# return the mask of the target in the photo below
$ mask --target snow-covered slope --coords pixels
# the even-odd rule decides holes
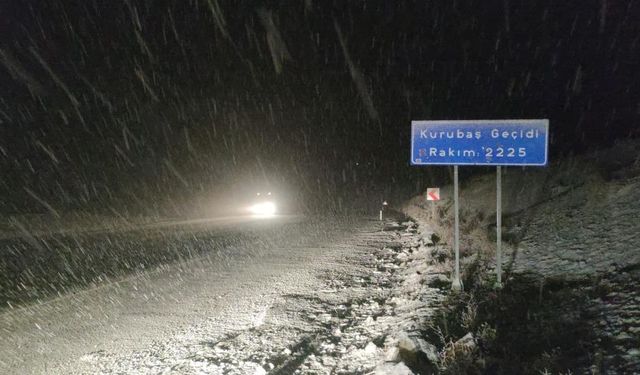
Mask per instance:
[[[640,373],[640,251],[640,141],[626,141],[605,150],[578,157],[563,158],[545,168],[506,168],[503,173],[503,260],[504,280],[521,288],[528,282],[541,298],[547,288],[579,297],[580,303],[556,307],[557,318],[586,328],[594,336],[576,338],[590,343],[585,345],[589,354],[587,360],[577,359],[575,363],[591,363],[590,368],[577,369],[608,373]],[[490,278],[495,268],[495,173],[462,180],[460,193],[461,237],[461,251],[464,266],[483,264],[487,272],[484,278]],[[453,213],[452,188],[446,185],[442,190],[443,200],[434,205],[422,196],[410,200],[402,209],[407,214],[435,228],[447,244],[452,244]],[[555,348],[542,348],[550,354]]]

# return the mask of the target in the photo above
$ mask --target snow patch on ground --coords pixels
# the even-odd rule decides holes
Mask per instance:
[[[629,141],[607,150],[580,157],[568,158],[545,169],[527,169],[513,168],[503,169],[503,267],[507,284],[515,278],[535,280],[541,291],[549,284],[571,288],[585,297],[584,312],[558,310],[558,314],[580,316],[580,324],[588,326],[595,334],[593,367],[585,370],[610,373],[640,373],[640,296],[640,250],[640,142]],[[474,177],[462,182],[460,194],[461,220],[461,250],[463,266],[478,261],[478,254],[485,256],[491,274],[495,270],[495,174]],[[403,211],[424,225],[430,225],[442,238],[442,244],[452,244],[452,187],[441,187],[442,200],[438,202],[426,202],[424,196],[417,196],[403,207]]]

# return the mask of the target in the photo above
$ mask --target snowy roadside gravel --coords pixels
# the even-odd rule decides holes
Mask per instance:
[[[238,313],[213,317],[168,341],[156,343],[149,349],[118,357],[110,357],[103,353],[96,353],[85,360],[93,364],[86,369],[105,374],[127,373],[142,374],[180,373],[187,374],[362,374],[384,369],[386,353],[397,344],[397,336],[402,332],[417,332],[435,313],[435,308],[443,297],[441,290],[423,285],[425,274],[430,271],[425,261],[428,251],[414,231],[377,231],[362,232],[347,241],[334,246],[334,250],[348,256],[337,262],[317,262],[318,268],[312,271],[314,278],[299,277],[299,270],[283,275],[269,293],[237,299],[234,310]]]
[[[85,301],[71,301],[69,308],[47,306],[47,311],[58,316],[35,329],[25,330],[22,339],[14,339],[22,333],[15,327],[35,321],[33,317],[9,318],[6,314],[0,322],[3,330],[11,333],[14,342],[0,346],[5,355],[0,367],[10,372],[31,373],[100,374],[325,374],[389,373],[391,367],[398,373],[411,373],[397,354],[398,339],[419,335],[419,331],[435,314],[444,293],[439,289],[428,285],[447,279],[444,271],[428,262],[431,251],[426,240],[431,233],[419,233],[415,223],[388,223],[384,228],[380,222],[361,220],[318,241],[300,242],[269,252],[267,256],[237,260],[232,271],[213,270],[207,263],[193,264],[160,277],[127,282],[112,290],[98,291],[96,297]],[[79,305],[84,303],[91,312],[83,315]],[[88,324],[93,324],[85,335],[78,331]],[[75,349],[64,350],[59,347],[69,342]],[[141,297],[149,301],[141,304]]]

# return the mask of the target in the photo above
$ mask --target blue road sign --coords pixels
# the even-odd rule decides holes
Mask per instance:
[[[538,120],[475,120],[431,121],[412,121],[411,160],[411,165],[492,165],[543,166],[547,165],[548,147],[548,119]]]

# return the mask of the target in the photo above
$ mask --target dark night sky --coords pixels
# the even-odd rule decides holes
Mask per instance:
[[[112,209],[149,214],[178,202],[187,206],[268,180],[297,192],[309,206],[354,201],[354,195],[377,197],[402,185],[414,188],[423,171],[408,166],[409,125],[411,119],[550,118],[553,157],[609,145],[618,138],[637,137],[640,106],[640,2],[607,0],[551,1],[340,1],[110,0],[0,1],[0,190],[0,213],[41,212],[49,204],[59,211]]]

